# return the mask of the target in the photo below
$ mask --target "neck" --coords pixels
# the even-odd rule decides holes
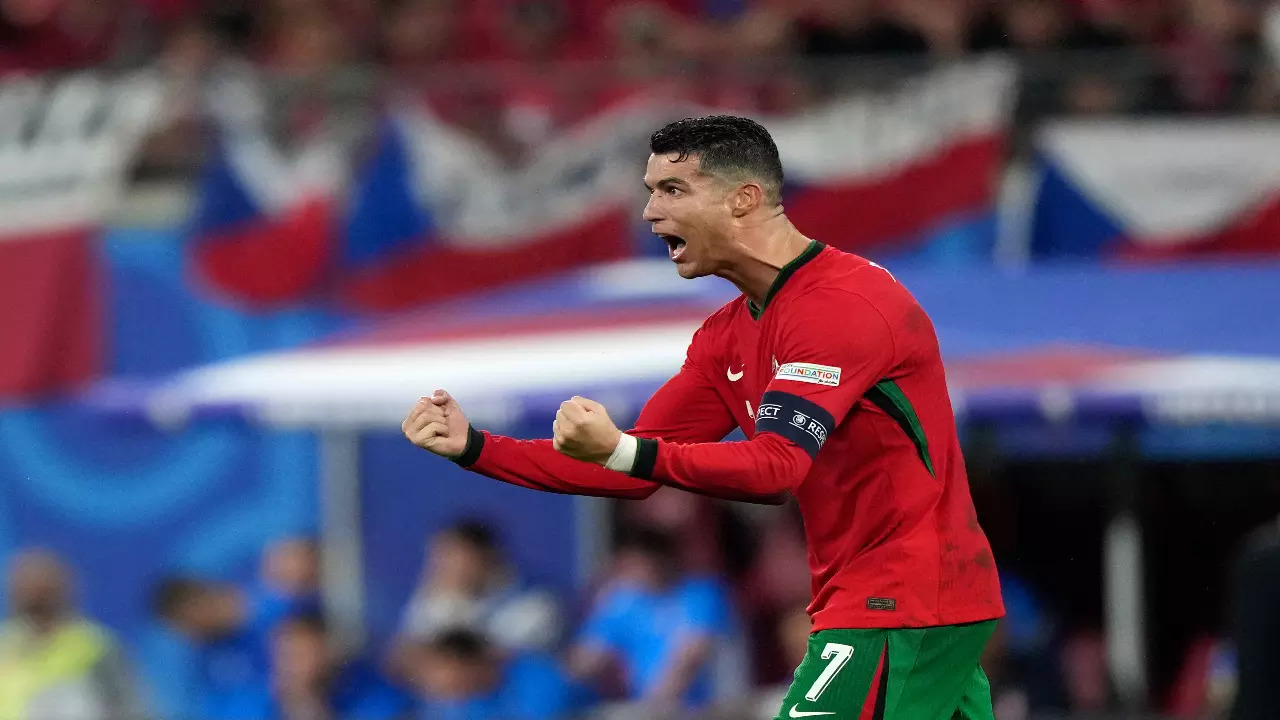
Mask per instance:
[[[36,635],[45,636],[51,634],[63,623],[64,619],[60,613],[56,614],[41,614],[37,616],[30,616],[27,618],[30,628]]]
[[[249,611],[248,600],[243,593],[233,590],[228,590],[226,596],[220,606],[221,610],[221,619],[226,626],[233,628],[240,627],[247,619]]]
[[[783,267],[803,253],[811,241],[797,230],[783,214],[760,226],[748,229],[735,240],[740,254],[732,265],[726,267],[716,274],[732,283],[750,300],[759,305],[763,303]]]

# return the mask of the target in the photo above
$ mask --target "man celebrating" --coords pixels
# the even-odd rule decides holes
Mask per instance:
[[[744,293],[709,317],[694,335],[682,368],[649,400],[631,431],[621,433],[599,403],[577,396],[561,404],[550,441],[519,441],[472,429],[458,403],[442,389],[414,405],[402,428],[414,444],[499,481],[555,492],[643,499],[663,484],[720,498],[771,503],[792,492],[804,516],[812,581],[813,635],[778,718],[942,720],[993,717],[989,686],[978,658],[1003,609],[993,557],[972,503],[932,321],[914,299],[883,267],[807,238],[791,224],[779,202],[783,173],[776,145],[764,127],[746,118],[717,116],[679,120],[652,135],[645,180],[650,196],[644,213],[684,279],[715,275],[730,281]],[[734,427],[741,427],[749,441],[722,442]]]

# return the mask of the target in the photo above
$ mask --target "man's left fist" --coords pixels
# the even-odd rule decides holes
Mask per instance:
[[[553,445],[556,450],[569,457],[602,465],[606,463],[617,446],[622,434],[608,415],[603,405],[590,399],[576,396],[560,404],[553,427]]]

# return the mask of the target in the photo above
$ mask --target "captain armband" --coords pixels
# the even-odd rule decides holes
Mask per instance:
[[[764,394],[757,411],[755,427],[757,433],[767,431],[782,436],[804,449],[814,459],[825,442],[830,431],[834,429],[835,423],[831,414],[818,405],[802,397],[781,391],[769,391]]]

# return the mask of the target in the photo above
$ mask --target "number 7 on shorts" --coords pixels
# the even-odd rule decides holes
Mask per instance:
[[[854,648],[849,645],[831,642],[826,644],[821,654],[821,658],[830,662],[815,681],[805,695],[805,699],[809,701],[817,701],[843,667],[847,664],[854,652]]]

